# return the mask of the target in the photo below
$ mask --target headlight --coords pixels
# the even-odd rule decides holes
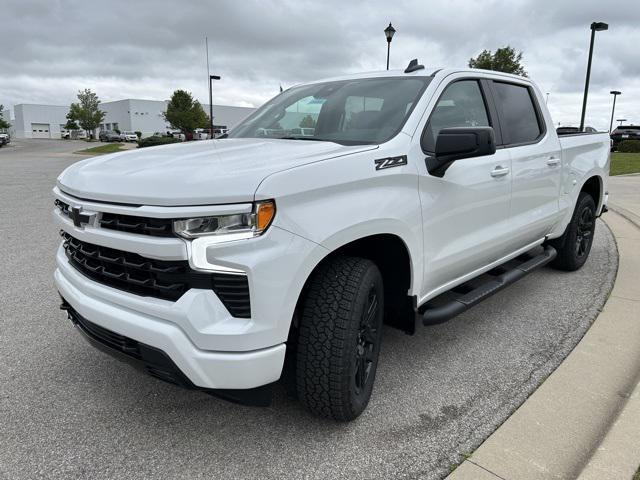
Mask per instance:
[[[264,233],[271,223],[275,214],[275,204],[273,200],[254,203],[252,213],[244,213],[182,219],[174,221],[173,226],[175,233],[183,238],[192,239],[203,237],[220,236],[222,241],[256,237]]]

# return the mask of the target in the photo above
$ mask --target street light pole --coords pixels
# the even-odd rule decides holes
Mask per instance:
[[[212,92],[212,81],[215,80],[220,80],[221,78],[220,76],[214,75],[209,75],[209,96],[210,118],[210,138],[212,139],[214,138],[213,117]]]
[[[613,122],[615,109],[616,99],[617,96],[621,94],[621,92],[619,91],[609,91],[611,92],[609,93],[613,95],[613,103],[611,116],[610,127],[609,131],[611,134]]]
[[[386,70],[389,70],[390,47],[391,42],[394,35],[396,31],[393,27],[391,23],[390,22],[388,26],[384,31],[387,42],[387,51]]]
[[[581,133],[584,129],[584,124],[588,92],[590,77],[592,61],[595,33],[597,31],[603,31],[608,29],[608,24],[603,22],[593,22],[590,27],[591,31],[590,45],[589,52],[587,69],[583,99],[582,111],[581,115],[580,128]]]

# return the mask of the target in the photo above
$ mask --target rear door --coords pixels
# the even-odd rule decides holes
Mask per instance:
[[[512,241],[510,250],[514,250],[541,239],[549,233],[558,217],[562,162],[560,143],[554,131],[547,131],[545,119],[539,104],[539,97],[533,87],[526,82],[493,80],[490,84],[497,111],[499,116],[503,143],[502,148],[510,153],[512,173],[512,191],[510,211],[511,231],[509,237]]]
[[[459,73],[436,91],[437,100],[422,134],[422,161],[418,162],[420,170],[419,187],[423,213],[424,248],[425,258],[423,301],[449,288],[460,279],[506,255],[505,244],[509,226],[509,210],[511,191],[511,180],[509,150],[498,150],[492,155],[461,159],[453,162],[441,178],[430,174],[425,167],[424,155],[433,155],[437,134],[442,128],[457,127],[492,126],[499,140],[501,132],[496,128],[497,116],[485,87],[485,81]]]

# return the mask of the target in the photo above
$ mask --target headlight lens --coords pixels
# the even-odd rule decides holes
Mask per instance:
[[[268,201],[256,202],[251,213],[232,214],[226,215],[190,218],[186,219],[175,220],[173,225],[175,233],[183,238],[192,239],[207,236],[228,236],[233,239],[250,238],[261,235],[268,228],[272,221],[275,214],[275,203],[271,200]]]

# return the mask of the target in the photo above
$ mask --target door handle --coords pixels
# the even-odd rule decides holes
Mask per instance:
[[[491,172],[491,176],[495,178],[496,177],[501,177],[508,174],[510,170],[508,167],[496,166]]]
[[[555,157],[551,157],[547,159],[546,164],[549,166],[555,166],[559,164],[560,163],[560,159]]]

